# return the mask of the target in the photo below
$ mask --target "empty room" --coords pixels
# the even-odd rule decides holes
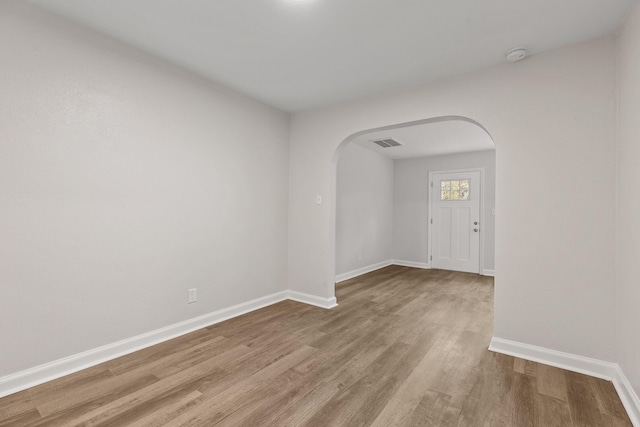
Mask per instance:
[[[227,0],[206,2],[191,0],[0,0],[0,426],[490,426],[640,426],[640,197],[640,5],[634,0],[505,1]]]

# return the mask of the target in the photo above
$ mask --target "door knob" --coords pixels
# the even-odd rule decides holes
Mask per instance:
[[[476,221],[474,221],[474,225],[478,225],[478,222]]]
[[[478,232],[479,231],[478,228],[474,228],[474,232]]]

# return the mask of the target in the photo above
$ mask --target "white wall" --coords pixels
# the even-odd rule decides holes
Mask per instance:
[[[411,159],[395,160],[394,166],[393,258],[398,260],[421,263],[428,263],[428,214],[429,172],[470,168],[484,168],[484,221],[481,225],[484,239],[483,253],[484,257],[483,269],[488,272],[495,270],[494,254],[495,250],[495,218],[492,214],[492,210],[495,206],[495,150],[425,157]]]
[[[635,389],[636,393],[640,396],[640,232],[640,141],[640,6],[636,4],[627,18],[619,35],[618,46],[618,124],[617,181],[617,325],[617,344],[618,362]]]
[[[288,115],[106,38],[16,1],[1,1],[0,6],[0,290],[0,376],[34,366],[245,301],[286,289],[288,174]],[[199,302],[187,305],[187,288],[198,287]]]
[[[346,104],[295,114],[291,124],[289,253],[289,288],[325,297],[333,296],[332,204],[314,205],[315,194],[333,195],[334,154],[344,138],[364,130],[433,117],[454,115],[468,117],[481,123],[491,134],[496,144],[496,263],[495,336],[603,360],[614,360],[614,315],[615,299],[614,277],[615,99],[615,44],[613,38],[605,38],[479,71]]]
[[[336,219],[336,274],[342,274],[390,260],[392,252],[394,169],[394,161],[375,152],[355,144],[349,144],[342,153],[337,166]]]

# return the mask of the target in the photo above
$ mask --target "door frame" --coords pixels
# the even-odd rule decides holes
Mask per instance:
[[[480,223],[479,238],[479,267],[478,269],[479,275],[484,275],[484,221],[485,217],[484,213],[485,185],[484,187],[485,175],[485,170],[484,166],[479,168],[470,168],[447,170],[443,170],[429,171],[428,194],[428,248],[427,261],[430,269],[432,266],[432,235],[433,237],[432,228],[432,198],[435,191],[433,185],[433,175],[437,174],[454,173],[475,172],[479,172],[480,176],[480,193],[479,219]]]

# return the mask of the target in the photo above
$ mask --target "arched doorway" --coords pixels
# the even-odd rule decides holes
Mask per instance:
[[[350,250],[343,247],[343,242],[350,242],[355,239],[340,239],[340,229],[338,207],[338,163],[343,153],[349,144],[357,144],[400,162],[412,158],[434,158],[444,159],[448,155],[486,150],[495,150],[495,145],[488,131],[477,122],[466,117],[456,116],[444,116],[398,124],[361,131],[347,137],[336,149],[331,163],[330,225],[331,239],[329,251],[330,270],[338,280],[348,278],[349,273],[359,275],[391,263],[415,267],[430,268],[431,249],[427,249],[432,233],[424,228],[429,219],[427,214],[419,214],[421,233],[408,233],[416,243],[412,255],[405,258],[392,256],[380,260],[380,253],[377,260],[372,264],[366,264],[369,260],[361,247],[349,262],[344,262],[344,254]],[[495,225],[493,216],[495,203],[492,190],[490,200],[483,197],[485,203],[481,210],[481,222],[483,226],[480,245],[481,252],[479,274],[494,275],[494,245]],[[495,152],[493,158],[492,170],[487,174],[489,178],[483,186],[491,186],[495,190]],[[394,137],[401,147],[385,148],[385,138]],[[376,245],[365,239],[360,239],[365,249]],[[461,169],[456,167],[444,167],[444,169]],[[345,276],[345,265],[350,269]],[[426,188],[427,181],[420,184]],[[352,229],[355,227],[342,227],[342,229]],[[335,289],[331,289],[330,294],[334,295]],[[329,286],[334,287],[335,279]],[[386,141],[393,145],[395,141]],[[427,203],[426,194],[423,202]]]

